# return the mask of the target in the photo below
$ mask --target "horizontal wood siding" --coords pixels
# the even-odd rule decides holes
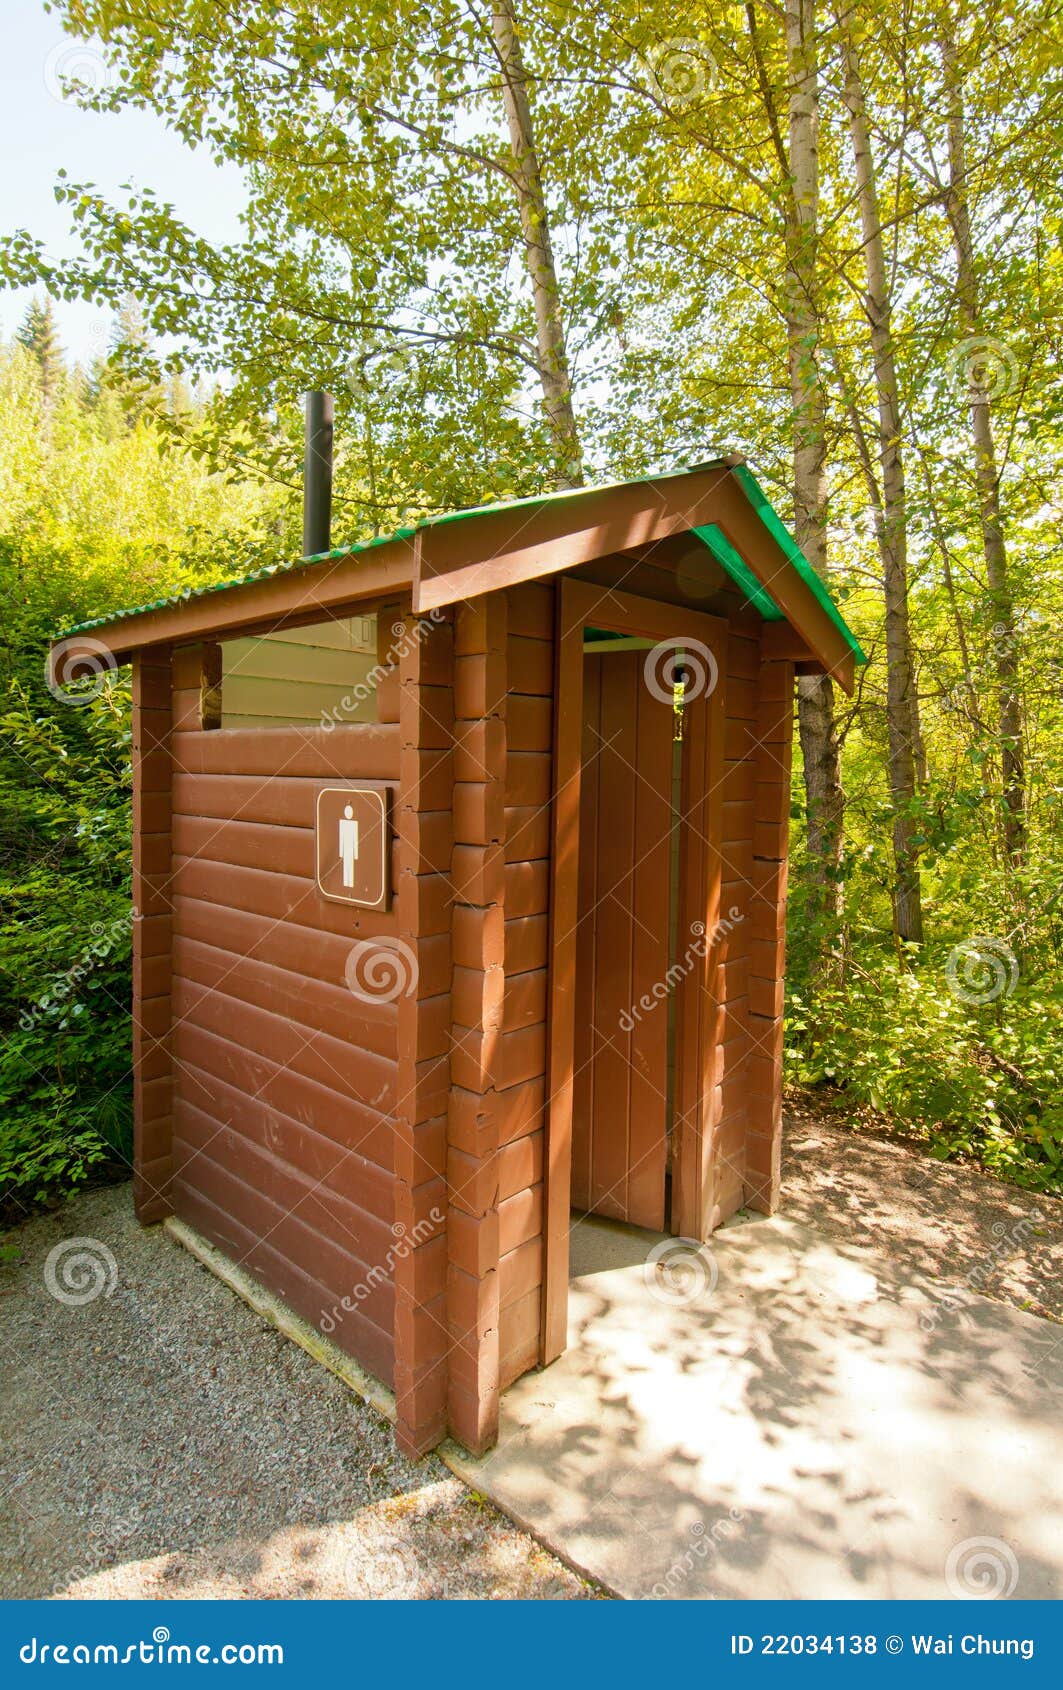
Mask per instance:
[[[401,751],[398,724],[200,729],[200,651],[184,647],[175,656],[171,866],[174,1209],[382,1380],[393,1384],[396,1299],[394,1121],[399,1104],[398,1033],[401,998],[357,994],[347,982],[353,948],[398,938],[399,914],[354,910],[323,900],[315,884],[314,830],[317,792],[337,780],[398,781]],[[442,985],[449,974],[449,956],[429,959],[419,991]],[[289,642],[280,654],[299,659],[303,646]]]
[[[221,720],[222,728],[267,727],[272,725],[371,722],[377,720],[377,616],[369,611],[363,615],[340,617],[294,630],[289,629],[223,641],[220,648]]]

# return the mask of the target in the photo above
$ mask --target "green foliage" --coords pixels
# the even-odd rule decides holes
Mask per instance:
[[[842,982],[821,987],[812,1005],[799,991],[790,996],[787,1055],[793,1079],[805,1085],[842,1089],[844,1097],[870,1106],[884,1122],[919,1138],[940,1159],[972,1159],[999,1176],[1038,1190],[1063,1193],[1063,990],[1019,987],[1008,999],[981,1006],[966,1004],[950,989],[943,957],[908,969],[886,955],[874,973],[853,965]]]
[[[184,586],[216,578],[276,555],[275,522],[284,520],[284,506],[251,487],[235,487],[176,448],[149,416],[127,416],[128,391],[113,371],[91,396],[77,371],[54,371],[47,415],[41,366],[31,348],[0,348],[0,956],[0,1210],[15,1214],[129,1166],[131,1153],[130,992],[130,744],[128,675],[106,675],[55,695],[45,685],[44,660],[49,639],[65,624]]]
[[[1059,251],[1063,51],[1048,0],[958,8],[702,7],[679,27],[674,8],[620,0],[518,9],[584,455],[592,474],[622,476],[707,455],[711,442],[746,450],[782,510],[795,490],[791,368],[818,371],[828,455],[825,545],[832,589],[871,660],[852,705],[838,699],[845,809],[841,915],[816,916],[800,766],[795,770],[789,934],[791,1072],[877,1110],[947,1156],[973,1156],[998,1173],[1046,1188],[1059,1179],[1060,964],[1063,959],[1063,583],[1058,550],[1063,268]],[[541,489],[555,468],[542,412],[536,331],[490,12],[417,0],[296,0],[281,11],[159,0],[145,13],[117,0],[58,0],[67,28],[103,41],[109,73],[81,98],[95,109],[152,108],[181,139],[246,172],[248,216],[234,240],[213,245],[144,187],[113,202],[64,171],[56,188],[78,243],[59,260],[25,229],[0,240],[0,278],[44,289],[15,351],[0,361],[0,555],[10,653],[3,779],[14,819],[3,846],[4,935],[17,981],[6,1001],[9,1109],[61,1152],[80,1141],[79,1099],[118,1096],[83,1073],[82,1002],[101,1030],[102,1072],[119,1037],[102,993],[125,993],[119,950],[29,1032],[16,1011],[77,963],[86,928],[122,894],[121,690],[80,711],[56,705],[39,682],[43,639],[57,624],[297,550],[294,501],[264,490],[298,484],[298,392],[319,385],[337,392],[337,528],[355,540],[423,513]],[[916,792],[900,818],[914,824],[928,940],[923,951],[899,955],[892,938],[893,830],[881,546],[884,499],[867,264],[843,87],[843,30],[859,48],[886,240],[906,501],[911,670],[920,719]],[[1023,737],[1027,839],[1017,861],[1002,848],[1001,595],[987,580],[984,495],[972,449],[971,316],[976,307],[995,436]],[[787,22],[819,65],[818,240],[808,276],[797,277],[790,98],[795,95]],[[88,298],[120,315],[111,359],[88,372],[59,371],[50,299]],[[949,987],[948,956],[979,934],[1015,951],[1019,982],[990,1005],[969,1004]],[[949,36],[962,98],[976,288],[959,286],[944,38]],[[808,283],[819,337],[794,338],[792,301]],[[26,1191],[50,1186],[26,1161]]]

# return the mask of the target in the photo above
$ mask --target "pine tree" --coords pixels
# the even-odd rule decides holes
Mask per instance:
[[[112,326],[110,354],[104,371],[103,385],[118,397],[128,428],[133,428],[146,413],[157,415],[166,409],[166,391],[159,380],[151,338],[139,303],[133,295],[128,295],[124,300]]]
[[[22,325],[16,332],[16,340],[31,353],[39,368],[42,397],[45,413],[50,413],[55,403],[64,374],[63,353],[59,341],[52,300],[46,295],[43,301],[36,297],[31,301]]]

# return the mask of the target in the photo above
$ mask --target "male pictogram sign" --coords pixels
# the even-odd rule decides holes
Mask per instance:
[[[386,909],[390,898],[389,865],[388,791],[353,786],[325,788],[318,793],[316,821],[316,873],[319,890],[328,898],[372,909]]]

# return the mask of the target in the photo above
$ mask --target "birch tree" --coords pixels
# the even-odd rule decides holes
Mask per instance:
[[[492,33],[500,67],[502,91],[513,162],[513,180],[518,202],[526,265],[534,304],[538,366],[546,414],[556,450],[558,485],[570,487],[582,484],[582,452],[572,400],[571,374],[567,354],[561,297],[551,235],[550,219],[536,144],[531,95],[516,20],[510,0],[495,0],[492,18]]]
[[[993,631],[993,658],[996,674],[1005,851],[1013,863],[1021,863],[1026,849],[1026,788],[1023,721],[1018,666],[1019,640],[1009,576],[990,388],[984,353],[984,327],[969,198],[968,150],[962,76],[954,37],[946,35],[941,45],[947,106],[948,181],[945,200],[955,259],[957,305],[960,331],[971,351],[966,361],[974,480]]]
[[[581,291],[569,304],[577,318],[593,309],[594,273],[566,281],[557,253],[550,188],[535,127],[533,86],[513,0],[496,0],[489,10],[402,0],[390,11],[353,8],[339,0],[305,0],[265,17],[234,4],[157,0],[148,14],[119,0],[63,0],[64,20],[73,32],[102,38],[112,67],[100,86],[82,97],[97,108],[152,106],[184,141],[246,171],[248,206],[243,240],[214,246],[141,186],[126,204],[109,203],[89,182],[61,181],[58,190],[82,239],[82,257],[59,263],[29,231],[6,239],[0,264],[11,281],[48,278],[61,297],[87,296],[115,309],[130,291],[142,298],[152,332],[182,342],[174,360],[226,375],[227,395],[219,404],[218,432],[243,435],[248,456],[282,476],[263,415],[311,385],[337,389],[341,439],[361,436],[373,487],[372,523],[394,525],[410,508],[425,510],[555,482],[570,486],[583,476],[562,300],[568,285]]]
[[[817,275],[819,187],[819,73],[814,0],[785,0],[784,18],[788,72],[788,151],[777,145],[777,159],[782,190],[786,275],[783,297],[787,335],[789,380],[793,409],[793,476],[795,537],[818,574],[827,581],[827,465],[826,398],[820,363],[822,338],[819,280]],[[817,893],[816,912],[836,927],[842,910],[841,860],[844,842],[844,804],[833,683],[828,675],[798,678],[798,718],[806,796],[808,850]],[[774,122],[774,100],[765,78],[761,92]],[[751,40],[758,39],[755,9],[747,6]]]
[[[916,766],[919,731],[909,613],[908,552],[908,508],[904,456],[904,430],[892,320],[892,300],[875,165],[857,47],[850,26],[842,22],[843,96],[849,118],[854,174],[854,189],[859,215],[865,283],[861,296],[871,347],[878,414],[878,468],[881,491],[881,520],[876,524],[883,574],[887,684],[888,777],[893,811],[894,906],[896,930],[900,940],[919,944],[924,938],[915,812]]]

